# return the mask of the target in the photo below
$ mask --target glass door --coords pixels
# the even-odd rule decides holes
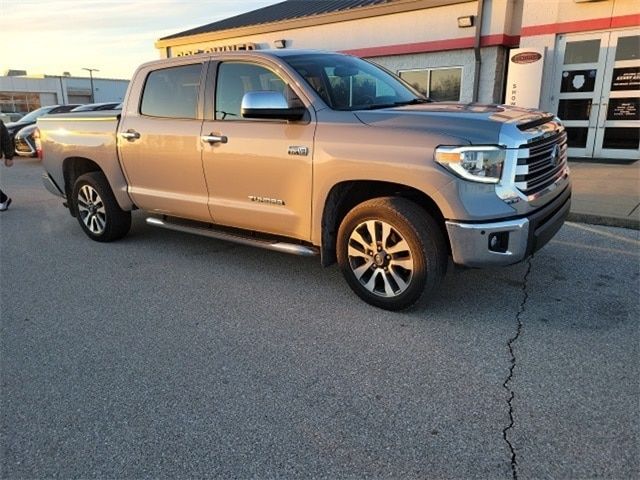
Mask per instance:
[[[568,137],[568,155],[576,157],[593,157],[596,139],[596,129],[601,107],[600,102],[607,55],[607,48],[610,32],[564,36],[559,36],[557,63],[556,69],[559,73],[556,77],[556,88],[555,105],[557,114],[565,125]]]
[[[610,36],[604,79],[600,101],[601,106],[598,117],[598,125],[596,130],[595,149],[594,156],[601,158],[640,159],[640,29],[629,30],[612,32]]]

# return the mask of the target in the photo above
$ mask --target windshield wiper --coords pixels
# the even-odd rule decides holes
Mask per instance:
[[[371,110],[376,109],[391,108],[401,106],[419,104],[427,103],[431,103],[432,100],[425,98],[416,98],[406,101],[396,102],[392,103],[378,104],[369,105],[360,109],[363,110]]]
[[[395,102],[394,106],[412,105],[417,104],[430,103],[433,101],[427,98],[414,98],[414,99],[407,101],[399,102]]]

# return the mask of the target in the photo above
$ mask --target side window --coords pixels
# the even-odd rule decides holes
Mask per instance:
[[[231,121],[243,120],[241,113],[241,104],[244,94],[251,91],[275,91],[283,93],[290,103],[295,100],[295,95],[282,79],[274,73],[266,68],[254,64],[244,63],[226,62],[219,65],[217,79],[215,105],[215,119]]]
[[[140,112],[144,115],[158,117],[192,119],[197,118],[197,109],[202,63],[168,68],[152,71],[147,77],[143,92]]]

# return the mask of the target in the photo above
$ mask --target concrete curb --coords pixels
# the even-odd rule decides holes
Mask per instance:
[[[597,225],[610,226],[640,230],[640,219],[631,217],[627,218],[614,217],[583,213],[570,212],[567,218],[567,221]]]

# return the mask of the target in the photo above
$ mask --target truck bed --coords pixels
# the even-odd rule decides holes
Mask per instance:
[[[37,123],[44,154],[42,162],[44,168],[58,186],[65,185],[63,170],[64,161],[71,157],[89,159],[98,165],[108,178],[118,202],[122,209],[129,209],[133,206],[127,191],[127,185],[119,161],[117,143],[117,134],[121,110],[110,110],[100,111],[69,113],[40,118]]]

